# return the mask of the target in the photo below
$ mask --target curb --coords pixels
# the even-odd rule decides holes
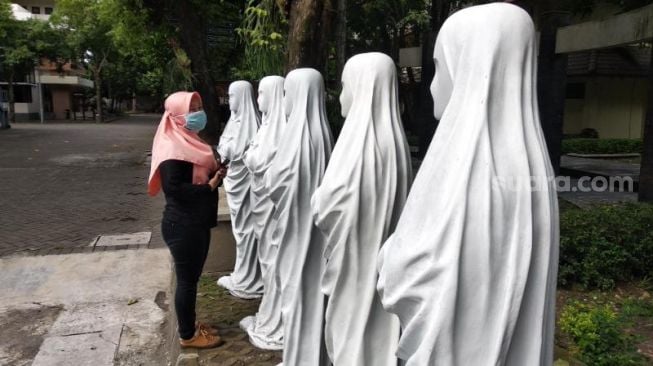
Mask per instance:
[[[171,277],[170,289],[169,312],[166,323],[165,336],[168,347],[167,347],[169,355],[168,360],[168,365],[180,365],[180,359],[182,358],[181,349],[178,339],[177,330],[177,321],[174,297],[175,296],[176,276],[174,273]],[[195,364],[181,363],[181,365],[193,366]],[[174,263],[172,263],[173,272],[174,270]],[[172,256],[170,258],[171,262],[173,262]]]
[[[641,154],[637,153],[629,153],[607,154],[593,154],[573,153],[568,153],[567,156],[580,158],[609,159],[630,158],[634,158],[641,157]]]

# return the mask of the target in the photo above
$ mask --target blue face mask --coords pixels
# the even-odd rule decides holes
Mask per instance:
[[[204,129],[206,125],[207,121],[207,116],[203,110],[198,111],[186,114],[185,117],[186,122],[185,127],[189,130],[196,132],[198,132]]]

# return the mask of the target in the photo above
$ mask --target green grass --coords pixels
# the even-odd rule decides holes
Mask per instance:
[[[653,303],[650,299],[634,298],[626,298],[621,304],[621,315],[627,320],[631,320],[635,317],[642,317],[649,318],[653,319]]]
[[[260,302],[257,300],[244,300],[233,297],[223,288],[217,286],[216,281],[219,275],[202,275],[198,288],[197,305],[196,311],[198,316],[198,320],[223,327],[233,327],[238,326],[239,322],[245,317],[256,313]]]

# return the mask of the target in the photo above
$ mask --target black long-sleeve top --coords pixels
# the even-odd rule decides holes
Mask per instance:
[[[163,215],[163,219],[167,221],[190,226],[215,227],[217,224],[218,190],[212,191],[210,184],[197,185],[192,183],[193,177],[193,164],[189,162],[178,160],[166,160],[160,164],[159,169],[161,180],[162,188],[165,195],[166,203]]]

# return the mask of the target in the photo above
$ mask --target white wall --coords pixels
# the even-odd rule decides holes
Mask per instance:
[[[643,133],[643,123],[645,116],[646,108],[647,86],[645,78],[621,78],[595,77],[587,80],[585,84],[585,99],[567,99],[564,118],[564,134],[575,134],[586,128],[592,128],[598,131],[600,138],[641,138]]]
[[[55,7],[55,0],[13,0],[13,2],[23,7],[27,10],[31,12],[33,7],[39,7],[40,9],[41,19],[47,19],[48,17],[43,16],[45,13],[45,7],[50,7],[54,9]]]

